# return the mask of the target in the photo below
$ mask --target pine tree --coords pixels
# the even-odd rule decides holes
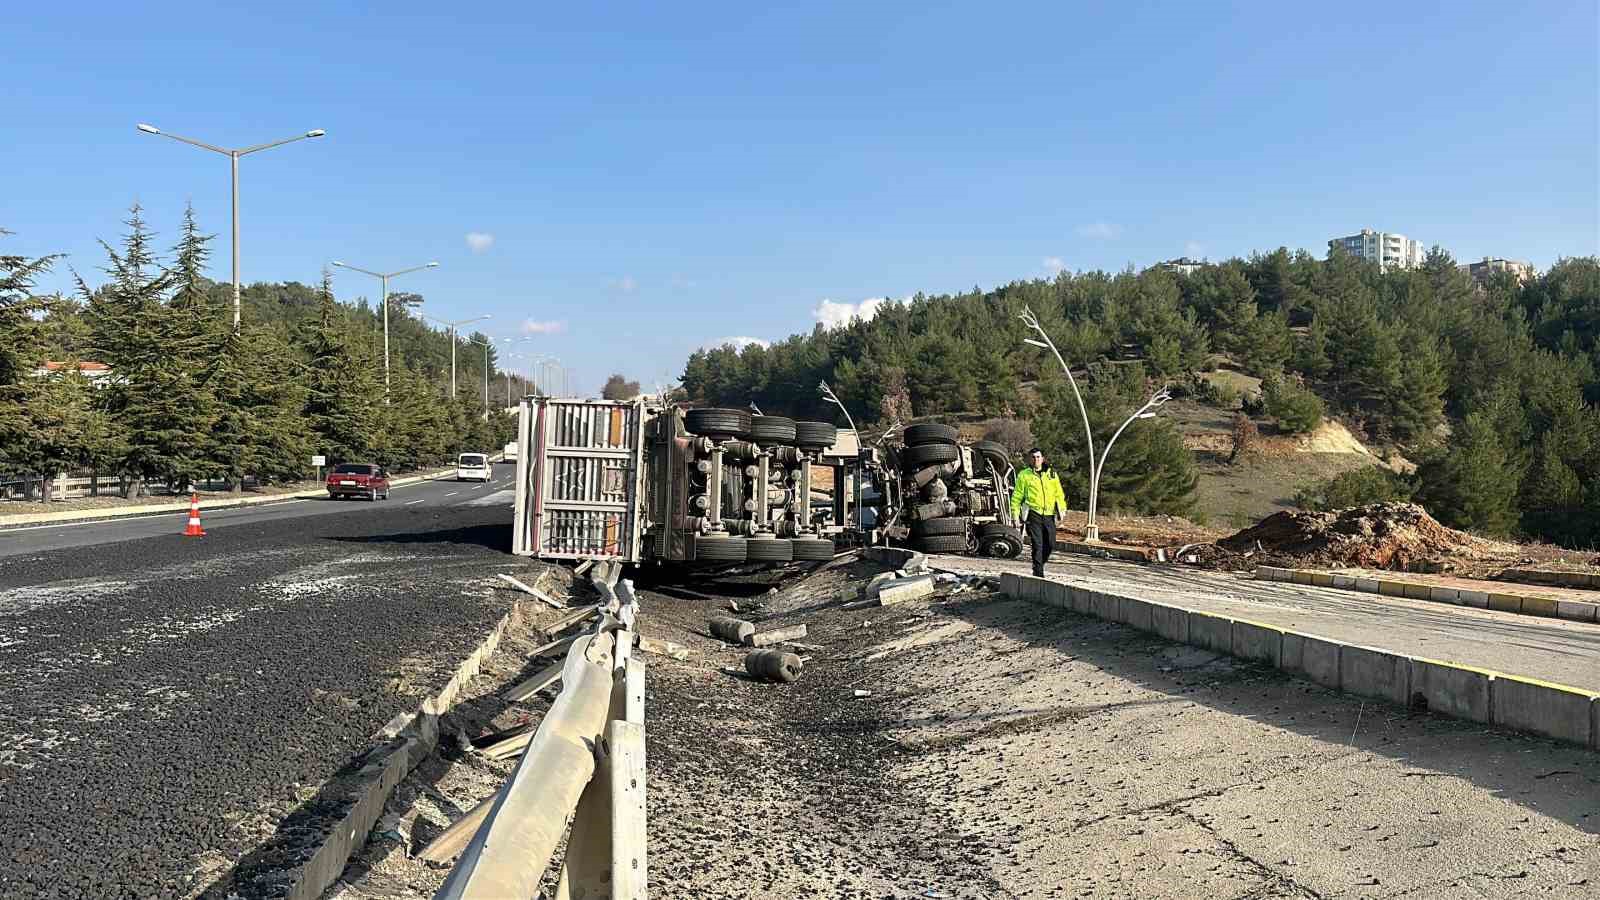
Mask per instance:
[[[1396,434],[1403,439],[1413,439],[1423,434],[1443,420],[1444,394],[1448,384],[1448,376],[1436,342],[1432,337],[1409,329],[1400,341],[1408,348],[1399,363],[1399,382],[1393,388],[1389,398],[1389,417]]]
[[[1448,525],[1498,535],[1509,535],[1516,526],[1519,518],[1516,500],[1522,474],[1508,452],[1490,417],[1482,413],[1473,413],[1466,418],[1452,436],[1449,448],[1440,456],[1424,464],[1418,472],[1422,485],[1420,499],[1433,515]]]
[[[38,461],[31,439],[32,426],[29,413],[34,407],[27,400],[33,372],[42,361],[40,327],[34,316],[44,307],[32,293],[35,278],[49,269],[55,257],[29,259],[21,256],[0,254],[0,467],[35,472]],[[0,237],[10,234],[0,228]]]
[[[324,269],[319,297],[318,318],[308,344],[311,360],[308,369],[308,388],[304,412],[315,446],[314,452],[325,455],[330,464],[365,460],[377,445],[381,390],[371,370],[353,355],[333,297],[330,273]]]

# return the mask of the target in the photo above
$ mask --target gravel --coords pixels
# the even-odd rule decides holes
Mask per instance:
[[[317,824],[343,812],[343,798],[320,792],[329,779],[371,747],[374,731],[436,689],[506,610],[510,596],[490,590],[491,563],[505,563],[505,510],[474,508],[408,513],[386,507],[339,516],[289,519],[234,526],[200,541],[171,536],[7,560],[0,585],[0,840],[0,894],[9,897],[181,897],[239,889],[232,879],[305,852]],[[265,883],[246,884],[243,896],[270,896],[285,885],[280,871]]]

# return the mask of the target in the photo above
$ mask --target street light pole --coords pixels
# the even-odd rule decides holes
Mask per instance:
[[[456,395],[456,347],[457,343],[456,336],[458,326],[491,318],[488,314],[455,321],[450,321],[424,314],[423,317],[447,326],[451,345],[451,382],[450,395],[453,399]]]
[[[223,148],[194,139],[164,132],[155,126],[140,122],[136,127],[140,132],[165,137],[228,156],[231,162],[232,226],[232,280],[234,311],[233,327],[236,332],[240,326],[241,294],[239,220],[239,161],[241,157],[292,142],[325,136],[325,129],[315,129],[296,136],[238,149]]]
[[[469,343],[477,344],[485,348],[483,352],[484,360],[484,387],[483,398],[485,419],[487,420],[489,411],[489,349],[493,344],[489,341],[485,341],[469,340]]]
[[[1095,529],[1093,540],[1098,541],[1097,509],[1099,485],[1103,470],[1111,448],[1126,428],[1136,420],[1154,418],[1158,408],[1171,399],[1170,389],[1164,385],[1140,408],[1122,423],[1105,445],[1098,463],[1093,469],[1089,497],[1087,527]]]
[[[380,279],[383,328],[385,402],[388,402],[390,375],[389,329],[388,314],[389,308],[387,283],[390,278],[424,269],[438,267],[439,263],[435,261],[394,272],[382,273],[351,265],[334,259],[332,265],[363,273]]]
[[[1099,542],[1098,526],[1094,517],[1093,504],[1093,485],[1097,482],[1096,463],[1093,447],[1092,430],[1090,426],[1086,408],[1075,379],[1069,367],[1031,309],[1025,306],[1024,312],[1017,317],[1042,337],[1042,341],[1029,338],[1024,339],[1025,343],[1050,350],[1057,360],[1066,375],[1081,413],[1085,433],[1091,482],[1091,502],[1085,532],[1085,542]]]

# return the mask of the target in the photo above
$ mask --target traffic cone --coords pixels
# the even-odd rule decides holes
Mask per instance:
[[[199,515],[199,506],[197,493],[192,493],[191,507],[187,524],[183,536],[190,537],[206,536],[202,528]]]

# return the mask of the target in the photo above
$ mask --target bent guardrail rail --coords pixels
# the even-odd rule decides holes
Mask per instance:
[[[612,586],[616,571],[595,579],[606,600],[594,629],[574,640],[562,667],[560,693],[538,727],[505,787],[473,813],[459,823],[460,833],[475,832],[436,897],[440,900],[534,898],[571,817],[572,825],[555,897],[608,896],[617,900],[641,900],[647,896],[644,706],[644,665],[630,653],[636,640],[637,602],[629,581]]]

